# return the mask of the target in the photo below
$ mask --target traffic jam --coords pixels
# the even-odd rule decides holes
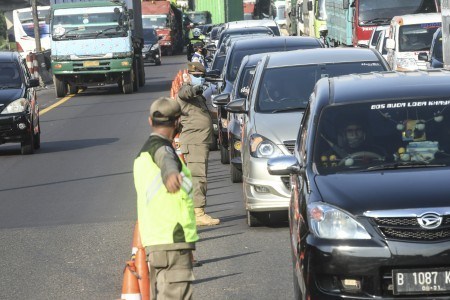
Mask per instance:
[[[165,64],[165,56],[187,55],[176,91],[163,90],[180,104],[185,92],[184,87],[191,86],[194,94],[203,99],[212,123],[212,138],[208,151],[217,153],[221,165],[227,169],[229,183],[240,183],[243,199],[237,199],[245,209],[245,222],[249,230],[264,230],[282,222],[289,228],[289,249],[295,299],[327,300],[336,299],[450,299],[450,136],[450,71],[444,68],[445,58],[446,25],[440,0],[264,0],[242,1],[243,7],[230,9],[233,13],[218,17],[217,8],[207,1],[64,1],[52,0],[42,21],[48,25],[51,53],[49,71],[56,98],[64,99],[101,85],[115,85],[124,98],[145,88],[149,62],[154,70]],[[41,128],[35,90],[40,84],[17,53],[4,51],[0,55],[0,143],[19,143],[22,155],[32,154],[41,148]],[[197,226],[221,226],[219,219],[208,215],[195,201],[197,181],[192,180]],[[188,161],[193,154],[177,138],[176,151],[183,154],[188,169],[201,161]],[[88,60],[100,47],[105,53]],[[182,104],[178,117],[187,118]],[[151,288],[165,290],[158,284],[150,283]],[[130,299],[124,291],[122,299]]]

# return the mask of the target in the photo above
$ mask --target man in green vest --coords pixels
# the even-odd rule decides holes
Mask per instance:
[[[134,162],[134,179],[137,196],[137,202],[138,220],[142,243],[148,254],[148,258],[150,274],[150,284],[152,299],[192,299],[192,282],[194,278],[191,258],[195,243],[198,239],[192,194],[192,178],[189,170],[179,158],[172,145],[172,140],[176,134],[180,124],[181,106],[173,99],[161,97],[154,101],[150,108],[149,122],[152,132]]]

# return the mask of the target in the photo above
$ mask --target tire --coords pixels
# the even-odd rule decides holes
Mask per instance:
[[[67,86],[64,81],[60,80],[56,75],[53,75],[53,80],[55,87],[56,96],[59,97],[65,97],[67,93]]]
[[[232,164],[230,164],[231,181],[234,183],[237,183],[242,182],[242,171],[237,168]]]
[[[221,145],[219,146],[220,150],[220,159],[222,164],[229,164],[229,153],[228,149]]]
[[[146,81],[145,74],[145,70],[144,63],[142,58],[139,58],[138,60],[139,76],[139,87],[143,87],[144,86]]]
[[[133,72],[132,81],[133,91],[136,92],[138,91],[139,85],[139,69],[137,65],[137,60],[135,60],[133,64]]]
[[[133,93],[133,86],[132,79],[134,75],[133,74],[132,75],[133,71],[132,69],[131,71],[123,74],[121,84],[119,84],[119,87],[122,86],[122,92],[125,94],[129,94]]]
[[[78,87],[76,85],[68,84],[68,93],[71,94],[76,94],[78,91]]]
[[[29,155],[34,153],[34,134],[32,133],[31,132],[29,138],[24,141],[21,142],[21,154],[24,155]]]
[[[157,60],[156,59],[155,64],[156,66],[160,66],[161,64],[161,59]]]
[[[247,211],[247,225],[250,227],[254,227],[263,225],[260,219],[260,215],[258,213],[254,213],[254,212]]]

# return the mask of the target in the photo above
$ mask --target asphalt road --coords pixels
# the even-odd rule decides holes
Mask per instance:
[[[132,162],[150,133],[147,121],[150,102],[160,96],[168,96],[172,79],[180,69],[184,68],[185,56],[164,57],[162,66],[146,65],[146,85],[136,93],[129,95],[119,94],[116,85],[89,89],[60,103],[51,86],[38,92],[41,111],[41,149],[31,156],[21,156],[19,144],[0,145],[0,269],[0,299],[120,299],[123,266],[130,257],[133,228],[136,220],[136,203],[132,175]],[[219,151],[211,152],[208,174],[208,213],[221,218],[221,225],[214,227],[203,227],[199,229],[201,239],[197,245],[196,258],[204,264],[195,270],[194,294],[196,299],[293,299],[291,263],[287,222],[256,228],[248,228],[242,201],[241,184],[232,184],[229,178],[229,166],[220,164]]]

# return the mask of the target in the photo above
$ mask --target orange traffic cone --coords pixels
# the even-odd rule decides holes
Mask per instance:
[[[139,248],[136,254],[136,258],[135,262],[137,273],[138,273],[140,278],[139,278],[138,282],[142,300],[149,300],[150,298],[150,291],[149,272],[148,265],[146,259],[146,254],[145,250],[142,246],[141,248]]]
[[[131,259],[134,260],[135,260],[135,256],[138,250],[138,249],[143,247],[142,244],[139,231],[138,222],[138,220],[135,225],[133,236],[132,245],[132,252]]]
[[[124,271],[124,274],[122,290],[121,299],[128,300],[141,300],[141,293],[140,295],[138,280],[139,276],[136,272],[134,261],[127,261]]]

